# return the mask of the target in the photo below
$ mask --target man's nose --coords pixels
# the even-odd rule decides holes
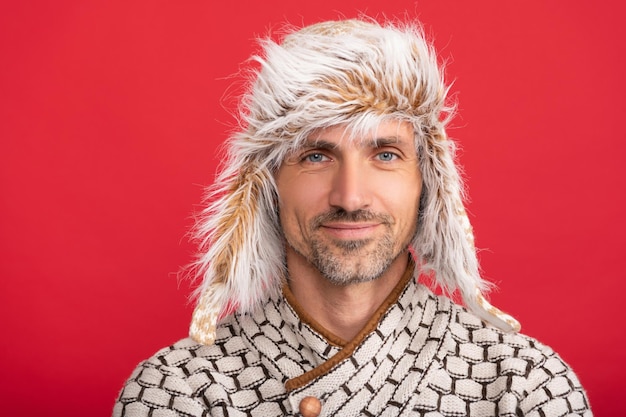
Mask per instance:
[[[351,212],[368,207],[371,202],[371,196],[368,190],[369,186],[367,182],[366,167],[357,161],[351,160],[347,160],[339,164],[335,173],[329,198],[329,204],[334,207],[341,208],[347,212]]]

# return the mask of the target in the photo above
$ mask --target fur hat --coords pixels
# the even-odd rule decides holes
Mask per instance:
[[[375,128],[382,120],[393,119],[407,121],[413,126],[423,183],[417,233],[411,244],[417,265],[415,275],[432,274],[439,285],[449,293],[458,291],[467,307],[483,319],[506,331],[520,330],[517,321],[488,304],[482,295],[489,285],[480,277],[472,230],[464,208],[462,182],[454,162],[454,144],[447,137],[445,127],[452,109],[446,105],[447,90],[434,50],[425,40],[420,28],[413,25],[381,25],[373,21],[347,20],[318,23],[287,35],[280,44],[267,40],[262,42],[263,56],[253,57],[261,65],[241,103],[241,131],[232,136],[227,145],[227,158],[208,196],[208,204],[198,224],[197,235],[201,244],[200,255],[195,264],[195,272],[202,280],[190,330],[191,337],[204,344],[213,344],[218,320],[233,311],[248,312],[268,298],[279,293],[285,276],[285,250],[278,217],[277,195],[274,174],[287,154],[299,148],[308,135],[316,129],[341,124],[356,132]]]

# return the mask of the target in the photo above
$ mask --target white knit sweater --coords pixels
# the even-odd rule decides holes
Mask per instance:
[[[587,398],[576,376],[554,351],[531,338],[518,334],[506,334],[486,324],[445,297],[435,295],[407,275],[363,330],[353,341],[343,341],[322,328],[301,310],[287,289],[281,298],[270,300],[252,315],[233,315],[220,325],[216,344],[206,347],[186,339],[160,351],[137,367],[125,385],[115,405],[113,415],[133,417],[198,416],[272,416],[299,415],[299,405],[304,397],[316,397],[321,404],[321,416],[531,416],[535,417],[591,416]]]

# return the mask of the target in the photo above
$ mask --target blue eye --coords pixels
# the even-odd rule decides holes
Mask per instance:
[[[387,162],[390,161],[394,160],[396,157],[396,155],[394,153],[390,152],[382,152],[377,155],[377,156],[379,160]]]
[[[325,157],[323,154],[319,153],[313,153],[306,156],[305,159],[308,162],[321,162],[323,161]]]

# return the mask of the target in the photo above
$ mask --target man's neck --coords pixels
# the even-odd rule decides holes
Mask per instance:
[[[408,264],[408,256],[400,255],[378,279],[363,283],[344,285],[333,284],[325,278],[310,264],[301,262],[302,258],[294,262],[287,262],[289,273],[288,285],[299,306],[320,325],[329,332],[347,342],[353,339],[369,321],[379,307],[398,284],[405,272]]]

